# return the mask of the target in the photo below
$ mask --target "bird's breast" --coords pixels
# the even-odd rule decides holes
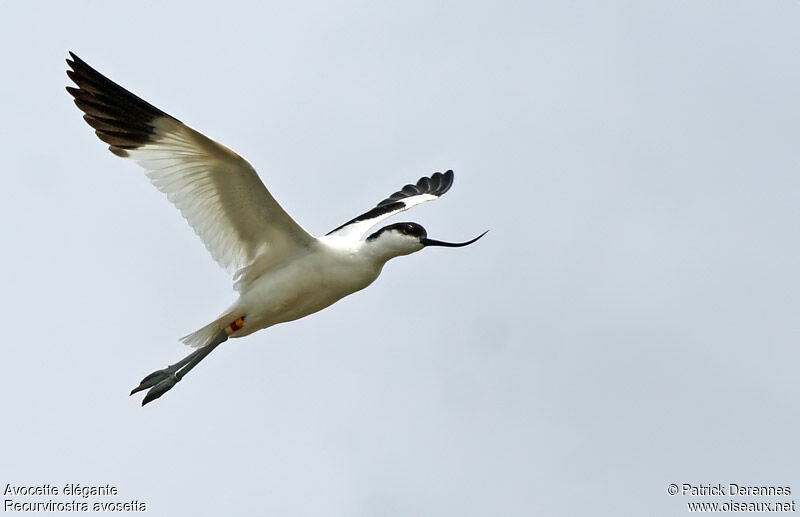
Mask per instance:
[[[381,268],[343,253],[332,255],[311,255],[294,261],[264,275],[257,279],[240,298],[241,310],[247,314],[245,321],[250,332],[276,324],[301,318],[329,306],[344,297],[366,287],[376,279]]]

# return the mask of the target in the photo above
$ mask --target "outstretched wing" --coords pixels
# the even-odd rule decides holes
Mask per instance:
[[[276,260],[291,256],[315,240],[286,213],[268,191],[250,164],[231,150],[187,126],[108,79],[70,52],[68,75],[78,87],[66,87],[77,106],[85,113],[84,118],[114,155],[133,159],[145,168],[150,181],[177,207],[220,266],[232,272],[251,264],[259,255],[267,254]]]
[[[347,238],[358,239],[365,234],[368,230],[379,222],[398,213],[408,209],[418,204],[438,198],[451,188],[454,178],[453,170],[449,170],[444,173],[437,172],[428,177],[421,177],[415,185],[409,184],[382,201],[373,209],[347,222],[328,233],[329,236],[338,236]]]

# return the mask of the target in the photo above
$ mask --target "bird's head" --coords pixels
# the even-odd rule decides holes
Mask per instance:
[[[366,241],[388,258],[410,254],[429,246],[461,247],[474,243],[488,232],[485,232],[473,239],[462,243],[453,243],[435,240],[427,238],[427,232],[420,224],[408,222],[401,222],[384,227],[369,236]]]

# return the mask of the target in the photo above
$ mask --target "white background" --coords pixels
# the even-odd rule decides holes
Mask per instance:
[[[669,482],[786,486],[800,496],[798,378],[800,135],[800,3],[794,1],[344,2],[217,3],[76,1],[45,4],[4,3],[0,6],[2,195],[2,319],[0,483],[117,485],[121,501],[142,500],[151,515],[282,515],[371,516],[684,515],[688,498],[666,494]],[[434,248],[390,262],[375,285],[314,316],[224,344],[166,396],[143,409],[128,392],[144,375],[187,354],[177,338],[212,319],[234,299],[229,281],[176,211],[132,163],[114,157],[92,133],[64,88],[67,50],[152,103],[247,157],[280,203],[312,232],[325,233],[422,175],[453,168],[457,181],[447,196],[398,217],[423,223],[432,238],[463,241],[491,228],[483,241],[464,249]]]

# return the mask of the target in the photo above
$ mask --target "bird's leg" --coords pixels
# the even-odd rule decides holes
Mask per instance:
[[[204,351],[206,347],[203,347],[193,352],[180,361],[165,368],[154,372],[145,377],[136,388],[131,391],[130,395],[151,387],[155,385],[169,377],[174,375],[180,368],[184,366],[194,358]]]
[[[219,345],[228,339],[229,333],[227,328],[219,332],[209,344],[196,350],[178,362],[160,370],[155,371],[144,378],[137,387],[131,391],[131,395],[140,391],[150,388],[143,401],[142,406],[158,398],[168,391],[188,373],[193,368],[200,362]]]

